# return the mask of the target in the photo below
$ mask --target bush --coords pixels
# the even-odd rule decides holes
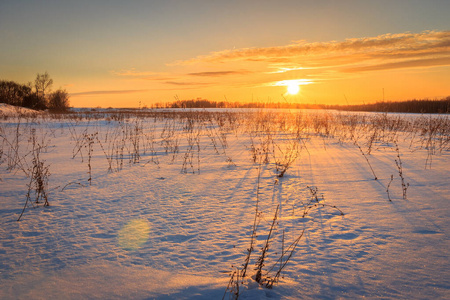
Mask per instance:
[[[47,109],[47,106],[45,98],[35,93],[33,93],[23,98],[23,101],[22,106],[24,107],[33,109],[38,110],[43,110]]]
[[[58,112],[66,112],[69,107],[69,96],[66,90],[59,89],[54,92],[50,94],[48,105],[48,107],[51,111]]]

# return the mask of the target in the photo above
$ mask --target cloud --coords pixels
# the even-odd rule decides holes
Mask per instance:
[[[249,71],[245,71],[241,70],[242,71],[218,71],[206,72],[202,72],[188,73],[188,75],[195,76],[216,77],[231,75],[234,75],[245,74],[249,73]]]
[[[70,93],[70,96],[76,96],[95,95],[114,94],[129,94],[142,92],[149,91],[146,89],[143,89],[139,90],[117,90],[97,91],[90,91],[74,93]]]
[[[201,63],[207,63],[211,64],[243,61],[248,62],[260,62],[265,63],[270,67],[274,65],[280,66],[279,72],[288,72],[301,68],[311,68],[337,66],[347,67],[346,72],[350,69],[354,72],[361,71],[374,71],[389,68],[398,68],[435,66],[446,62],[450,52],[450,31],[425,31],[418,33],[385,34],[373,37],[353,38],[342,41],[336,41],[308,43],[304,41],[297,41],[284,46],[236,49],[219,51],[187,60],[174,62],[173,65],[189,65]],[[370,63],[380,66],[376,67],[356,68],[357,65]],[[206,74],[215,72],[200,72],[199,74]],[[415,58],[414,62],[411,58]]]
[[[313,84],[314,82],[314,81],[306,79],[293,79],[291,80],[285,80],[273,82],[266,84],[268,86],[288,86],[293,84],[298,85],[306,85]]]
[[[204,86],[211,85],[211,83],[207,83],[203,82],[204,83],[194,82],[189,82],[171,81],[166,81],[165,84],[175,85],[180,86]]]
[[[422,59],[410,60],[390,63],[380,64],[370,66],[366,66],[356,67],[345,69],[342,71],[353,73],[353,72],[372,71],[380,70],[397,69],[401,68],[422,67],[430,67],[450,65],[450,56],[448,57],[438,58]]]
[[[167,83],[165,84],[175,85],[179,85],[184,86],[189,85],[193,85],[193,83],[187,82],[180,82],[168,81],[164,83]]]
[[[278,66],[275,66],[269,67],[277,70],[275,71],[268,72],[269,74],[274,73],[272,74],[280,73],[284,73],[294,71],[304,70],[308,68],[294,66],[286,67],[282,65]]]

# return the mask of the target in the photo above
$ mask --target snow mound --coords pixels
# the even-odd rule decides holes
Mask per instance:
[[[4,103],[0,103],[0,116],[6,116],[10,117],[22,115],[30,115],[41,114],[42,112],[27,108],[22,107],[14,106]]]

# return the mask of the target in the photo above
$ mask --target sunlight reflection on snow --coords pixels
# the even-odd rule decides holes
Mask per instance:
[[[139,219],[133,219],[126,224],[119,230],[117,238],[118,239],[118,243],[120,247],[126,250],[134,250],[140,248],[147,240],[149,236],[150,230],[150,224],[147,220]]]

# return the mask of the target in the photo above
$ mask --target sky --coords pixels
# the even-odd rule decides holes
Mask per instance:
[[[139,1],[93,0],[62,1],[0,0],[0,80],[11,80],[21,83],[33,82],[37,73],[48,72],[54,81],[53,90],[60,88],[68,90],[71,105],[75,107],[139,107],[166,102],[201,98],[216,101],[317,103],[322,104],[355,104],[379,101],[395,101],[413,99],[436,99],[450,96],[450,1],[446,0],[388,0],[366,1],[362,0],[316,1],[291,0],[265,1],[214,1],[183,0]],[[299,87],[298,94],[287,93],[294,85]]]

